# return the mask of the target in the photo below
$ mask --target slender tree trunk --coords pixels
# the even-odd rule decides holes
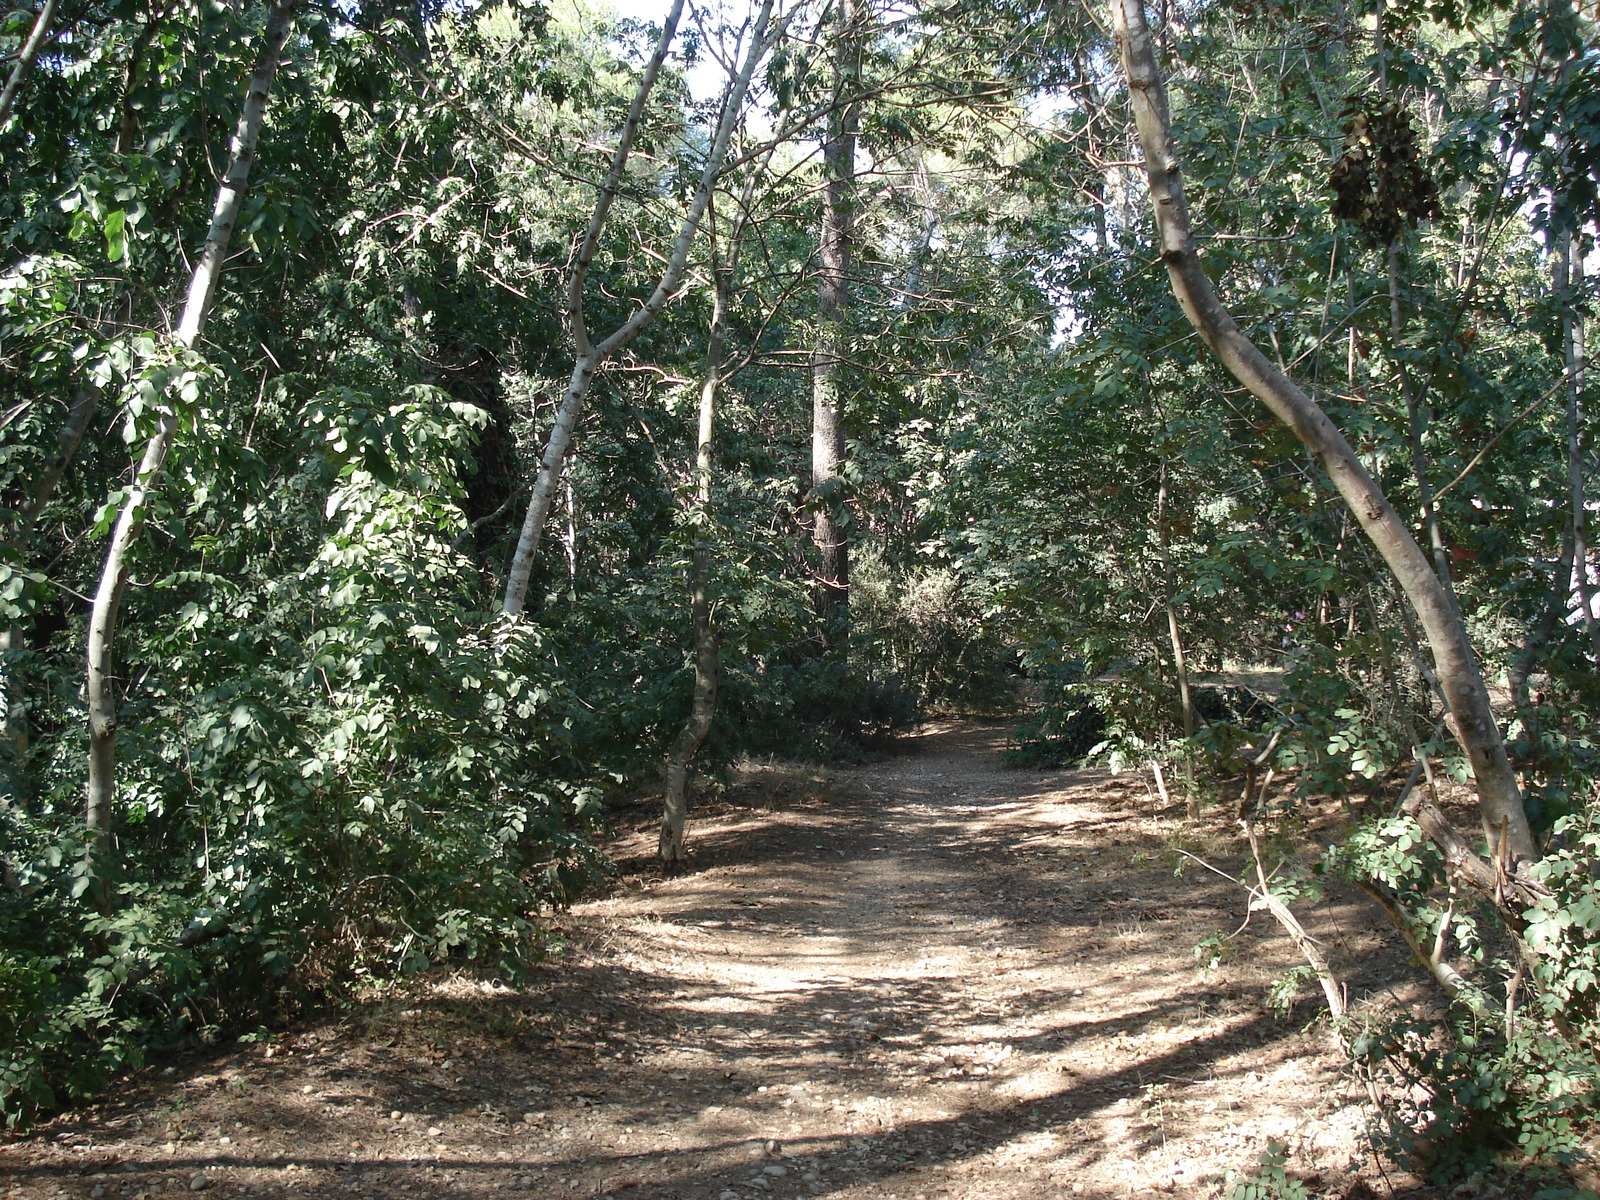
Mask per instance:
[[[111,667],[119,606],[128,578],[128,553],[139,535],[149,498],[160,482],[163,467],[181,421],[177,402],[168,399],[161,406],[156,432],[149,438],[115,524],[90,615],[87,652],[87,693],[90,739],[85,823],[98,858],[104,864],[109,850],[115,782],[118,704]],[[219,187],[208,233],[192,277],[175,340],[183,351],[193,350],[210,310],[248,182],[270,91],[299,0],[274,0],[231,143],[229,163]]]
[[[1181,717],[1185,738],[1192,741],[1196,731],[1196,719],[1190,690],[1188,667],[1176,608],[1169,589],[1163,599],[1173,659]],[[1167,506],[1169,494],[1167,465],[1163,462],[1160,472],[1157,511],[1157,526],[1164,586],[1170,589],[1174,580],[1170,548],[1170,533],[1167,520]],[[1188,816],[1194,819],[1200,815],[1195,785],[1193,760],[1187,753],[1183,759]]]
[[[690,764],[708,735],[715,713],[719,665],[719,649],[708,597],[710,545],[706,531],[711,501],[712,465],[712,442],[717,401],[724,378],[726,319],[731,286],[731,264],[715,272],[712,321],[708,342],[705,372],[700,389],[695,472],[696,537],[691,560],[690,597],[695,649],[693,690],[689,717],[670,747],[666,759],[666,781],[658,855],[666,866],[679,866],[685,858],[684,832],[687,809],[687,786]]]
[[[1221,304],[1199,260],[1182,189],[1165,88],[1157,66],[1141,0],[1111,0],[1112,16],[1142,147],[1162,253],[1173,292],[1186,316],[1225,367],[1310,449],[1403,590],[1426,635],[1450,709],[1452,730],[1468,758],[1475,778],[1484,833],[1497,858],[1503,851],[1509,860],[1531,860],[1537,856],[1515,773],[1510,766],[1481,674],[1450,596],[1418,544],[1343,436],[1317,404],[1257,349]]]
[[[4,126],[9,117],[22,84],[31,72],[45,41],[49,35],[57,6],[57,0],[44,0],[3,88],[0,92],[0,127]]]
[[[842,518],[845,510],[840,495],[845,446],[839,415],[848,320],[848,280],[851,263],[856,201],[855,158],[859,116],[857,105],[850,100],[859,90],[860,18],[856,0],[839,0],[835,27],[833,96],[824,151],[825,180],[819,242],[819,323],[813,360],[812,487],[817,500],[812,537],[820,556],[817,603],[826,641],[848,621],[848,541]]]
[[[58,448],[34,486],[34,490],[20,513],[17,534],[13,541],[19,543],[26,539],[42,510],[52,497],[62,477],[76,455],[98,402],[98,394],[93,388],[79,388],[74,391],[72,403],[58,435]]]
[[[123,91],[117,137],[114,144],[114,153],[125,155],[132,152],[135,137],[138,131],[138,121],[133,102],[133,94],[138,84],[145,54],[159,27],[159,20],[152,15],[130,48],[129,57],[123,73]]]
[[[688,255],[717,182],[755,70],[788,21],[771,22],[773,0],[765,0],[754,21],[742,61],[723,98],[720,116],[696,191],[682,220],[661,276],[652,293],[626,321],[599,343],[591,343],[584,316],[584,284],[611,206],[619,190],[647,100],[664,61],[683,9],[683,0],[675,0],[638,88],[568,282],[567,321],[576,349],[575,367],[558,409],[538,471],[507,579],[502,611],[514,615],[523,612],[533,564],[587,392],[598,369],[651,323],[676,292],[687,266]]]
[[[1582,453],[1584,325],[1581,313],[1567,294],[1569,287],[1582,283],[1583,266],[1580,247],[1575,245],[1576,239],[1561,234],[1557,239],[1553,267],[1555,289],[1561,308],[1562,334],[1567,403],[1567,458],[1573,551],[1573,580],[1583,611],[1583,620],[1596,660],[1600,663],[1600,623],[1594,611],[1594,599],[1589,570],[1589,551],[1586,532],[1586,482]]]
[[[30,735],[12,656],[21,647],[22,627],[13,621],[0,631],[0,705],[3,709],[3,737],[16,761],[20,762],[30,747]]]

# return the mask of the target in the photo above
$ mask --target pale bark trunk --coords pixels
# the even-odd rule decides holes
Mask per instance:
[[[1192,741],[1196,731],[1196,718],[1192,700],[1186,656],[1177,612],[1170,591],[1165,591],[1163,600],[1174,665],[1182,725],[1186,739]],[[1157,527],[1164,586],[1170,589],[1173,579],[1169,532],[1166,513],[1168,499],[1167,468],[1163,462],[1160,472],[1157,511]],[[1198,797],[1194,779],[1194,767],[1192,758],[1187,751],[1183,760],[1186,794],[1186,814],[1192,819],[1199,817]]]
[[[3,737],[18,762],[26,755],[30,745],[30,735],[11,659],[21,640],[21,626],[11,622],[0,633],[0,705],[3,709]]]
[[[45,41],[49,35],[58,0],[44,0],[4,87],[0,92],[0,127],[4,126],[14,106],[16,97],[22,84],[31,72]]]
[[[846,450],[839,418],[848,318],[848,287],[855,219],[855,155],[859,121],[857,105],[847,99],[859,93],[859,14],[854,0],[840,0],[835,28],[833,96],[823,157],[825,180],[819,242],[819,284],[817,345],[813,355],[812,487],[817,496],[812,538],[820,556],[817,605],[825,642],[848,620],[848,540],[841,520],[842,500],[837,493]]]
[[[658,851],[659,859],[668,866],[679,866],[685,858],[684,835],[687,810],[687,786],[690,764],[704,742],[714,719],[719,667],[719,648],[708,597],[710,546],[705,530],[711,499],[713,435],[717,401],[723,381],[726,314],[731,285],[725,271],[717,271],[705,372],[700,391],[696,454],[696,504],[700,521],[691,559],[690,597],[695,649],[693,690],[689,717],[669,749],[666,759],[666,782]]]
[[[1143,150],[1162,253],[1175,297],[1190,321],[1229,372],[1291,430],[1314,455],[1414,607],[1427,638],[1450,710],[1452,730],[1468,757],[1475,780],[1484,832],[1497,857],[1504,849],[1512,859],[1531,860],[1537,856],[1515,774],[1507,758],[1485,686],[1451,599],[1419,545],[1342,435],[1319,406],[1255,347],[1221,304],[1198,258],[1182,188],[1165,90],[1154,55],[1141,0],[1112,0],[1112,16]]]
[[[585,280],[610,208],[621,182],[646,101],[667,52],[684,2],[675,0],[640,84],[568,283],[567,318],[576,349],[574,371],[558,408],[538,471],[507,579],[502,611],[512,615],[523,613],[531,571],[584,401],[597,369],[651,323],[675,293],[686,270],[689,253],[723,165],[754,71],[787,21],[772,24],[773,0],[765,0],[754,22],[742,62],[725,95],[719,121],[695,192],[654,290],[629,319],[598,343],[591,343],[584,319],[583,302]]]
[[[1343,987],[1318,947],[1288,906],[1272,892],[1261,858],[1258,839],[1252,823],[1245,820],[1244,826],[1251,848],[1258,886],[1250,889],[1280,924],[1299,950],[1318,979],[1335,1023],[1334,1037],[1338,1036],[1337,1024],[1346,1015],[1347,1003]]]
[[[1572,240],[1565,234],[1558,236],[1553,266],[1555,290],[1561,307],[1562,336],[1567,403],[1567,458],[1573,551],[1573,580],[1583,611],[1583,620],[1596,660],[1600,663],[1600,621],[1595,616],[1593,591],[1589,575],[1589,550],[1586,531],[1586,483],[1582,452],[1584,326],[1581,313],[1567,294],[1569,286],[1581,283],[1583,270],[1581,252],[1574,256]]]
[[[114,528],[90,615],[87,652],[87,692],[90,744],[85,823],[92,842],[102,862],[109,849],[116,766],[117,702],[112,672],[112,658],[118,612],[128,576],[128,554],[141,529],[146,506],[157,485],[181,420],[176,401],[163,401],[156,431],[148,440]],[[248,182],[268,98],[299,0],[278,0],[271,6],[230,149],[229,163],[219,187],[208,233],[191,281],[175,338],[184,351],[194,348],[210,309]]]

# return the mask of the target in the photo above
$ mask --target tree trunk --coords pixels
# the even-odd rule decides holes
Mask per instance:
[[[98,859],[104,864],[109,850],[116,763],[117,701],[112,673],[112,657],[118,612],[128,576],[128,554],[139,534],[149,498],[158,485],[181,419],[176,402],[163,401],[156,430],[147,443],[114,528],[91,611],[87,647],[87,695],[90,738],[85,824]],[[210,309],[248,182],[271,88],[299,0],[275,0],[269,11],[261,45],[246,92],[230,148],[229,162],[218,190],[208,234],[191,280],[175,340],[183,351],[193,350]]]
[[[708,594],[710,546],[706,531],[711,499],[712,467],[712,442],[717,402],[723,381],[727,309],[731,291],[731,263],[715,270],[712,320],[708,342],[705,371],[700,391],[696,449],[696,539],[691,558],[690,596],[695,648],[693,692],[689,717],[669,749],[666,761],[666,782],[658,854],[664,864],[677,867],[684,859],[684,831],[687,808],[687,781],[691,761],[704,742],[714,718],[719,666],[719,646],[711,618]],[[737,255],[737,246],[732,246],[729,257]]]
[[[681,223],[661,276],[652,293],[624,323],[597,344],[590,341],[584,317],[584,284],[612,203],[620,187],[647,100],[675,32],[684,0],[675,0],[637,91],[568,282],[567,321],[577,351],[573,373],[558,409],[538,471],[507,580],[502,610],[513,615],[523,612],[531,571],[584,401],[596,371],[652,321],[674,295],[685,273],[689,253],[721,171],[754,71],[788,21],[771,22],[773,0],[765,0],[754,21],[742,62],[723,97],[721,113],[695,193]]]
[[[1507,757],[1485,686],[1451,599],[1419,545],[1338,429],[1316,403],[1257,349],[1221,304],[1198,258],[1182,188],[1164,85],[1157,66],[1141,0],[1111,0],[1112,16],[1142,147],[1161,248],[1173,292],[1188,319],[1229,372],[1291,430],[1314,455],[1399,584],[1422,624],[1450,710],[1452,731],[1468,757],[1475,779],[1484,833],[1496,856],[1529,861],[1537,856],[1516,778]]]
[[[826,642],[848,622],[848,541],[843,522],[841,467],[846,454],[839,414],[848,320],[848,286],[855,218],[855,154],[859,119],[857,105],[850,99],[859,91],[860,49],[859,11],[855,0],[840,0],[835,26],[833,95],[823,156],[825,176],[819,243],[819,323],[813,360],[812,486],[816,504],[812,538],[820,556],[817,608]]]
[[[31,72],[51,28],[58,0],[44,0],[4,87],[0,92],[0,127],[4,126],[14,106],[16,97],[22,84]]]
[[[1190,690],[1188,668],[1177,612],[1170,591],[1166,591],[1163,599],[1173,659],[1184,738],[1192,741],[1196,731],[1196,719]],[[1157,525],[1164,586],[1170,588],[1174,578],[1170,550],[1170,536],[1166,514],[1168,497],[1167,466],[1163,462],[1160,472],[1157,511]],[[1198,798],[1194,778],[1193,758],[1186,752],[1183,762],[1185,779],[1187,815],[1192,819],[1199,816]]]

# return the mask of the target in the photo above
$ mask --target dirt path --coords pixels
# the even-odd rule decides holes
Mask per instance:
[[[1000,729],[932,725],[886,762],[831,774],[820,788],[767,772],[692,824],[696,871],[665,881],[643,865],[653,837],[644,811],[613,847],[626,872],[609,896],[580,905],[562,923],[568,949],[521,989],[458,976],[404,1000],[375,1004],[341,1027],[317,1027],[147,1073],[120,1099],[0,1148],[6,1197],[165,1196],[197,1188],[218,1195],[736,1200],[814,1196],[914,1200],[1221,1195],[1225,1167],[1252,1167],[1270,1137],[1290,1145],[1316,1196],[1371,1196],[1361,1112],[1326,1050],[1309,991],[1286,1019],[1264,1009],[1266,987],[1295,962],[1279,933],[1261,915],[1237,938],[1234,958],[1204,975],[1191,950],[1207,934],[1237,928],[1244,902],[1236,887],[1195,867],[1175,875],[1171,819],[1157,819],[1138,779],[1091,772],[1014,772],[999,766]],[[1316,925],[1358,993],[1385,987],[1389,960],[1360,906],[1332,905]]]

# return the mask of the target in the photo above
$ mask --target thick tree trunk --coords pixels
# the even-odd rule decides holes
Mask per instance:
[[[3,88],[0,92],[0,127],[4,126],[14,106],[16,97],[23,83],[31,72],[45,41],[49,35],[57,6],[57,0],[44,0]]]
[[[685,272],[690,251],[724,163],[755,69],[788,22],[771,23],[773,0],[765,0],[754,21],[744,57],[723,98],[721,112],[696,191],[681,222],[661,276],[652,293],[625,322],[599,343],[591,343],[584,318],[584,286],[611,205],[619,189],[646,103],[674,35],[684,0],[674,0],[651,60],[641,80],[568,282],[567,321],[577,351],[573,373],[558,409],[540,465],[507,579],[502,611],[512,615],[523,612],[532,568],[587,392],[598,369],[651,323],[676,292]]]
[[[848,287],[855,219],[855,157],[859,118],[857,105],[849,99],[859,91],[860,16],[854,0],[840,0],[835,28],[833,97],[824,152],[825,180],[819,242],[819,323],[813,359],[812,488],[817,498],[812,538],[820,556],[817,602],[826,640],[848,620],[848,539],[841,519],[844,509],[839,493],[845,446],[840,419],[842,368],[847,341]]]
[[[1221,304],[1199,260],[1181,184],[1166,95],[1146,23],[1142,0],[1111,0],[1112,16],[1142,147],[1162,253],[1173,292],[1188,319],[1229,372],[1291,430],[1314,455],[1399,584],[1422,625],[1450,710],[1452,731],[1468,757],[1475,780],[1484,832],[1495,855],[1517,861],[1537,857],[1516,777],[1507,757],[1485,686],[1451,599],[1421,548],[1343,436],[1317,404],[1257,349]]]
[[[87,691],[90,743],[85,825],[98,856],[103,863],[109,850],[115,782],[118,703],[111,668],[118,612],[128,576],[128,554],[139,534],[150,497],[158,484],[181,419],[175,402],[163,401],[156,430],[148,440],[114,528],[91,611],[87,646]],[[175,339],[185,352],[195,345],[211,308],[233,230],[242,205],[271,88],[299,0],[277,0],[269,10],[261,44],[231,144],[229,161],[217,194],[210,227],[191,281]]]

